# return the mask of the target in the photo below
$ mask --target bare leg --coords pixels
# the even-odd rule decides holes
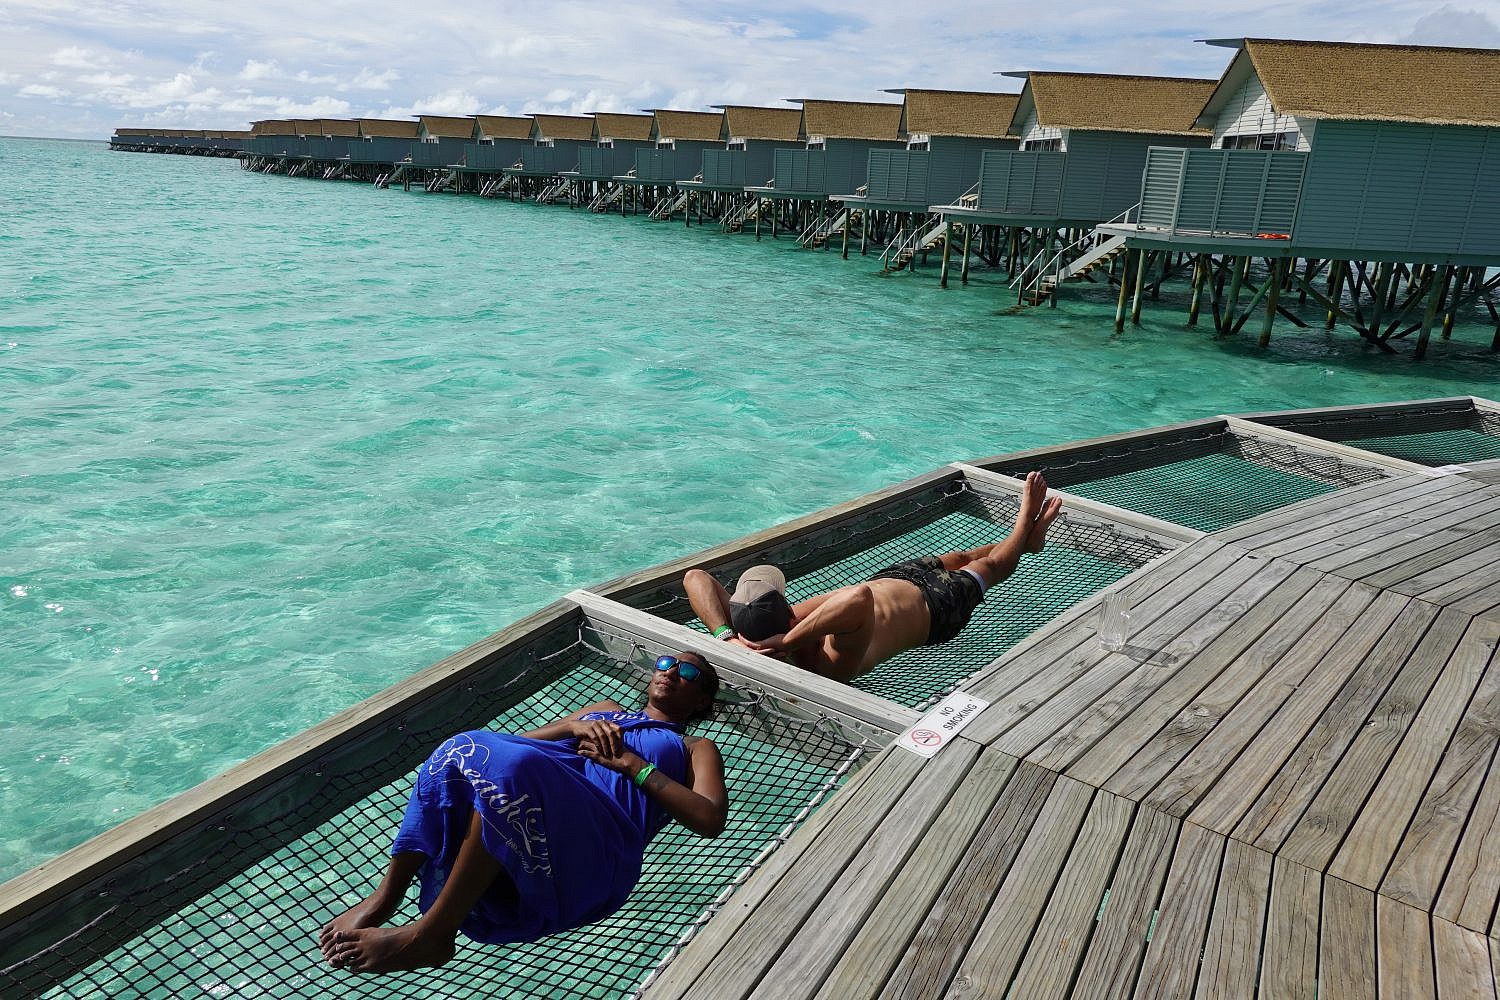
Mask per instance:
[[[426,855],[416,852],[401,852],[393,856],[379,885],[371,895],[325,925],[319,934],[319,946],[326,960],[331,960],[331,947],[338,932],[382,925],[391,918],[404,899],[407,891],[426,859]]]
[[[711,632],[730,623],[730,595],[724,586],[710,574],[700,569],[693,569],[686,573],[684,579],[684,589],[694,613]]]
[[[1016,522],[1006,540],[972,549],[946,553],[939,557],[945,570],[971,569],[985,579],[987,587],[1003,581],[1013,573],[1024,553],[1040,553],[1044,548],[1047,531],[1060,512],[1061,502],[1058,498],[1048,498],[1045,478],[1039,471],[1027,475]]]
[[[504,877],[503,867],[484,847],[481,833],[483,818],[477,809],[471,817],[468,830],[446,883],[433,904],[421,918],[406,925],[394,928],[368,927],[334,932],[329,964],[356,972],[377,973],[440,966],[452,957],[458,928],[497,877]]]

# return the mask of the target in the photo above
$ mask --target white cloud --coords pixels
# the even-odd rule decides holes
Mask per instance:
[[[1416,20],[1411,32],[1405,37],[1406,41],[1418,44],[1500,48],[1500,25],[1490,16],[1480,11],[1458,8],[1451,4],[1444,5]]]
[[[446,115],[463,116],[477,113],[483,102],[476,96],[458,88],[454,88],[418,100],[408,107],[388,107],[380,113],[382,117],[403,118],[421,114]]]
[[[279,68],[274,60],[258,61],[250,58],[238,74],[239,79],[251,81],[276,78],[282,75]]]
[[[136,77],[130,74],[115,74],[100,72],[101,73],[84,74],[76,78],[78,83],[102,87],[122,87],[127,86],[134,82]]]
[[[49,85],[32,84],[24,87],[17,92],[18,96],[25,97],[32,97],[57,100],[71,96],[69,92],[57,87]]]
[[[19,82],[21,78],[19,74],[0,72],[0,86],[7,86]]]
[[[107,64],[107,60],[101,60],[88,50],[77,46],[68,46],[52,53],[51,62],[55,65],[68,68],[92,69],[101,64]]]
[[[377,90],[382,91],[391,89],[391,84],[400,78],[400,74],[393,70],[387,70],[377,74],[364,66],[355,77],[340,89],[349,90]]]

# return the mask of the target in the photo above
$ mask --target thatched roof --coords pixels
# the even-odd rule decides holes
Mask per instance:
[[[659,109],[653,112],[654,120],[653,137],[657,139],[688,140],[717,142],[722,140],[723,112],[701,112]]]
[[[246,130],[230,130],[221,133],[221,137],[227,139],[244,139],[249,137],[251,133]]]
[[[1049,127],[1150,134],[1207,134],[1194,123],[1217,82],[1211,80],[1085,73],[1030,72],[1013,120],[1013,127],[1018,127],[1028,108],[1034,106],[1039,123]]]
[[[729,105],[724,108],[725,129],[723,138],[762,140],[795,141],[800,138],[801,110],[794,108],[770,108]]]
[[[114,130],[114,134],[118,136],[128,136],[151,135],[156,134],[153,130],[142,128],[122,127],[118,127]]]
[[[419,115],[418,120],[426,134],[435,138],[468,139],[473,138],[474,119],[470,117],[461,117],[426,115]]]
[[[334,137],[359,137],[359,123],[354,120],[320,119],[318,123],[322,135]]]
[[[830,138],[881,140],[899,140],[902,104],[813,100],[803,100],[803,135]]]
[[[1247,56],[1278,114],[1322,119],[1395,121],[1443,125],[1500,126],[1500,50],[1467,48],[1262,39],[1249,38],[1220,44],[1243,45],[1243,53],[1235,58],[1220,83],[1220,91],[1233,73],[1236,87],[1244,75],[1239,65]]]
[[[907,89],[898,93],[904,93],[903,131],[908,134],[997,139],[1007,135],[1019,98],[1019,94],[1005,93]]]
[[[406,139],[417,139],[419,123],[415,121],[391,120],[368,118],[362,118],[358,120],[361,136]]]
[[[287,120],[264,120],[252,123],[251,134],[258,136],[280,136],[296,134],[293,124]]]
[[[645,141],[650,139],[653,122],[653,116],[646,114],[596,113],[592,116],[596,124],[596,138]]]
[[[318,119],[291,119],[288,123],[294,130],[293,134],[300,136],[321,136],[320,123]]]
[[[535,121],[539,139],[585,140],[592,141],[593,135],[594,121],[592,117],[552,114],[534,114],[529,116]]]
[[[481,138],[489,139],[529,139],[531,135],[532,121],[528,116],[506,116],[478,115],[473,120],[477,122]]]

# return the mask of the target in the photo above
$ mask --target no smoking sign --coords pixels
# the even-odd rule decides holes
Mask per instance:
[[[897,744],[908,751],[926,758],[931,758],[988,705],[986,701],[960,691],[955,691],[930,710],[914,725],[898,737]]]

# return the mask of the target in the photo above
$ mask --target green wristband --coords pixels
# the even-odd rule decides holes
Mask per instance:
[[[716,639],[722,639],[733,638],[735,634],[734,630],[731,625],[726,624],[712,630],[712,637]]]
[[[643,788],[645,782],[650,775],[655,772],[656,768],[654,764],[648,763],[638,771],[632,780],[635,785],[639,788]]]

